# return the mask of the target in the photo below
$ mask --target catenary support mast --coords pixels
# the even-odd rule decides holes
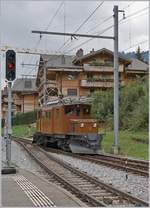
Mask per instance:
[[[118,6],[114,6],[114,38],[114,144],[113,149],[114,153],[118,153],[118,147],[119,131],[119,71],[118,54]]]

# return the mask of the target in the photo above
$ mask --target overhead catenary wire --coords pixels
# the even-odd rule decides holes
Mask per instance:
[[[96,8],[90,15],[89,17],[88,15],[88,19],[87,17],[85,21],[84,19],[84,21],[76,30],[76,32],[89,20],[93,15],[100,7],[104,2],[104,1],[100,3]],[[52,58],[51,56],[46,62],[53,60],[59,59],[57,58],[59,57]],[[64,45],[67,41],[62,45],[63,47]],[[63,54],[59,54],[59,55],[63,55],[64,53]]]
[[[62,1],[58,7],[56,11],[49,22],[46,28],[44,29],[47,30],[48,30],[48,29],[53,22],[59,11],[63,5],[64,3],[64,1]]]
[[[63,54],[67,54],[75,49],[81,47],[79,46],[83,45],[83,43],[81,43],[81,44],[63,53]],[[113,28],[114,25],[110,25],[110,26],[106,28],[102,31],[98,34],[100,34],[105,32],[112,28]],[[126,19],[130,17],[131,19],[131,17],[136,15],[137,13],[138,14],[138,12],[137,10],[136,14],[134,13],[133,13],[126,17]],[[119,24],[123,24],[127,22],[128,20],[127,21],[123,21],[123,20],[122,18],[119,22]],[[85,44],[92,40],[94,38],[91,38],[85,41],[84,41],[84,45]],[[50,60],[53,60],[54,58],[54,60],[59,58],[57,57],[53,58],[50,58]],[[139,12],[141,12],[147,8],[143,8],[145,9],[139,10]],[[139,16],[141,16],[141,15],[137,15]]]
[[[91,30],[92,31],[96,28],[100,26],[109,20],[112,19],[113,15],[110,16],[103,20],[103,22],[99,23],[89,30],[87,32],[88,34]],[[136,2],[132,2],[132,3],[128,5],[128,6],[123,8],[123,10],[127,9],[128,8],[134,3]]]
[[[109,16],[108,18],[104,19],[104,21],[97,25],[101,26],[102,25],[113,17],[113,15]],[[86,33],[90,33],[89,32],[94,30],[94,29],[98,27],[96,26],[94,26],[94,27],[87,31]],[[65,47],[66,47],[71,44],[71,43],[72,42],[68,43]]]
[[[56,11],[50,20],[48,24],[45,28],[45,30],[48,30],[49,26],[50,27],[54,20],[56,16],[60,10],[64,3],[64,1],[62,1],[59,5]],[[35,48],[36,50],[39,45],[41,41],[42,37],[41,35],[39,38],[39,39],[36,44],[34,48]],[[28,73],[29,76],[34,70],[36,70],[37,67],[33,67],[33,69],[31,69]]]
[[[71,49],[65,52],[68,53],[76,49],[89,42],[93,40],[93,38],[91,38],[83,42]],[[145,7],[147,8],[144,8],[133,13],[127,16],[125,19],[131,18],[131,17],[135,16],[135,15],[140,13],[148,9],[150,7]],[[96,34],[98,35],[102,34],[107,31],[114,27],[114,25],[111,25],[109,26],[105,29],[102,31],[100,31]],[[121,19],[120,21],[119,19],[119,24],[123,24],[127,22],[128,20],[127,21],[123,21],[123,19]],[[96,33],[91,33],[94,34]],[[141,16],[140,14],[139,16]]]
[[[90,33],[88,32],[92,31],[106,22],[110,20],[113,16],[112,14],[111,16],[110,16],[103,20],[104,21],[100,23],[95,26],[86,32],[86,33]],[[135,3],[136,2],[133,2],[131,3],[122,9],[125,10],[129,8],[129,7]],[[65,47],[66,47],[71,44],[71,43],[72,42],[68,43]],[[57,49],[59,50],[62,48]]]
[[[103,5],[104,1],[102,1],[94,10],[88,17],[84,20],[74,32],[75,33],[79,31],[89,20],[99,8]],[[70,40],[70,37],[69,40],[68,38],[64,44],[61,44],[63,45],[59,47],[58,51],[62,49]]]
[[[145,8],[144,8],[133,13],[127,16],[126,19],[131,18],[132,16],[136,16],[135,15],[140,13],[149,8],[147,7]],[[66,54],[69,52],[70,52],[84,44],[87,43],[93,39],[91,38],[85,41],[83,42],[85,43],[82,43],[79,45],[66,52],[63,53]],[[99,34],[103,33],[107,31],[113,27],[113,25],[112,25],[108,27],[99,33]],[[122,18],[119,22],[119,23],[123,24],[121,23],[126,23],[127,21],[122,22]],[[53,60],[52,56],[50,59],[51,60]],[[57,57],[53,58],[55,59],[59,58]],[[106,18],[108,19],[111,17]]]
[[[127,48],[122,51],[126,51],[132,48],[134,48],[134,47],[145,43],[149,41],[148,40],[149,39],[144,40],[135,44],[134,44],[128,48]]]

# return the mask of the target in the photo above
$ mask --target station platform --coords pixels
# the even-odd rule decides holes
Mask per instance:
[[[16,174],[7,174],[1,175],[2,186],[1,188],[2,192],[1,194],[2,202],[2,206],[5,207],[61,207],[85,207],[86,205],[74,196],[67,191],[60,187],[52,183],[47,181],[47,180],[28,171],[22,169],[18,169]]]

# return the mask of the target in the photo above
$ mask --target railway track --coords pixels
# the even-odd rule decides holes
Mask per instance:
[[[90,156],[83,156],[84,159],[94,162],[98,164],[103,164],[107,166],[109,166],[126,171],[127,172],[131,172],[140,175],[147,176],[148,178],[148,170],[149,166],[148,162],[144,161],[135,160],[123,157],[116,157],[111,155],[111,156],[100,154],[102,155]]]
[[[132,172],[132,173],[148,177],[149,175],[149,163],[148,161],[132,159],[125,157],[121,157],[113,155],[106,154],[96,155],[79,155],[68,152],[65,152],[61,150],[52,148],[45,148],[45,150],[59,154],[62,154],[77,158],[83,160],[85,160],[90,161],[94,163],[111,167],[125,171],[128,173],[128,172]],[[21,141],[31,143],[31,140],[23,139],[25,138],[20,138]]]
[[[128,172],[132,172],[132,173],[148,177],[149,173],[148,168],[149,170],[149,165],[148,161],[138,160],[131,159],[123,157],[121,157],[110,155],[101,154],[99,155],[79,155],[68,152],[64,152],[64,151],[58,149],[48,148],[43,148],[47,151],[59,154],[61,154],[69,156],[83,160],[86,160],[91,162],[94,163],[106,166],[116,168],[114,169],[118,169]]]
[[[148,202],[146,202],[138,198],[134,197],[131,195],[121,191],[94,178],[74,168],[51,155],[44,150],[37,146],[26,143],[22,141],[16,141],[23,146],[26,150],[37,162],[43,169],[45,169],[48,174],[49,174],[66,189],[74,194],[89,206],[104,206],[102,207],[111,206],[121,206],[119,207],[126,206],[124,207],[131,206],[148,206]]]

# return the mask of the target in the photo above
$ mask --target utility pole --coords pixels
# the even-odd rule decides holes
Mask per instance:
[[[114,143],[112,147],[113,152],[114,154],[118,154],[119,148],[119,64],[118,47],[118,16],[119,12],[123,12],[123,18],[125,18],[124,10],[118,10],[118,6],[115,5],[113,10],[114,14],[113,16],[114,18]]]
[[[118,149],[119,125],[119,71],[118,54],[118,6],[114,6],[114,16],[113,14],[114,20],[114,140],[113,151],[114,153],[118,153]]]
[[[56,32],[40,31],[32,31],[32,33],[42,34],[53,35],[58,35],[62,36],[66,35],[67,36],[71,36],[71,38],[80,37],[94,38],[113,39],[114,41],[114,143],[112,146],[112,147],[114,154],[118,154],[119,134],[119,70],[118,51],[118,16],[119,12],[123,12],[123,18],[125,18],[124,10],[118,10],[118,6],[116,5],[115,5],[113,10],[114,14],[113,16],[114,18],[114,36],[103,36],[95,35],[83,34],[65,33]]]
[[[8,108],[7,115],[6,134],[7,138],[6,139],[6,167],[5,167],[1,170],[2,174],[15,173],[16,173],[16,169],[11,164],[11,145],[12,127],[12,82],[16,77],[16,55],[15,51],[11,50],[8,50],[6,53],[6,78],[8,81]]]
[[[7,164],[9,168],[11,165],[11,143],[12,127],[12,122],[11,124],[12,117],[11,119],[12,115],[12,93],[11,89],[12,83],[11,81],[8,81],[8,118],[7,116],[8,120],[7,122],[8,126],[7,143],[7,153],[6,151],[7,159]]]
[[[46,94],[47,86],[46,81],[47,83],[47,74],[46,61],[43,66],[43,71],[44,85],[44,90],[43,101],[43,105],[46,106],[47,100]]]

